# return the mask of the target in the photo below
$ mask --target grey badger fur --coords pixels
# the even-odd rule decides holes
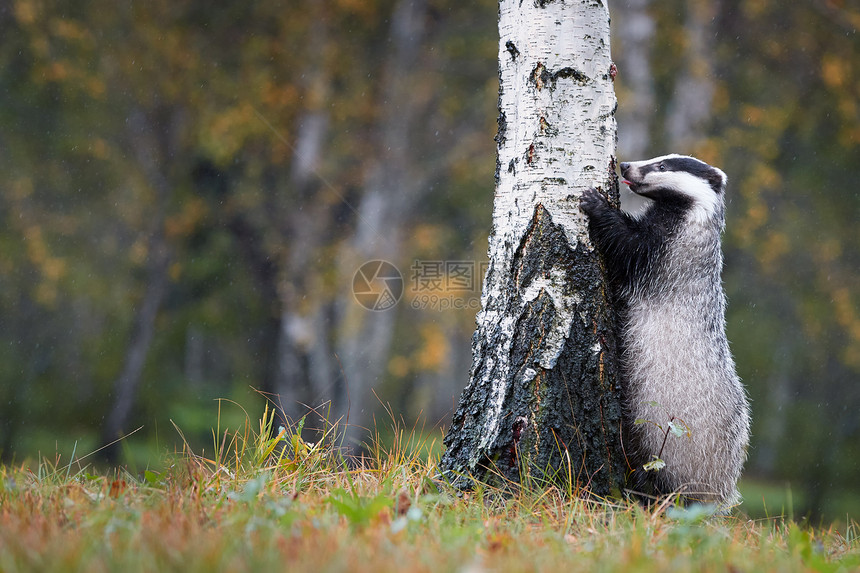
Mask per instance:
[[[725,332],[725,296],[721,282],[722,265],[721,234],[725,224],[724,196],[727,177],[722,171],[690,156],[669,155],[648,160],[621,164],[621,176],[632,191],[654,201],[633,217],[612,207],[594,188],[583,193],[580,207],[588,215],[590,235],[606,264],[611,293],[617,310],[622,372],[622,388],[629,443],[624,446],[633,462],[639,488],[650,485],[658,493],[681,493],[687,499],[716,503],[722,512],[741,501],[736,485],[746,456],[750,421],[747,395],[736,373]],[[661,470],[643,471],[643,465],[658,455],[666,464]],[[670,420],[684,432],[682,436],[665,434]]]

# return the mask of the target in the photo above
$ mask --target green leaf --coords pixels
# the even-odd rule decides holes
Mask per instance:
[[[263,472],[255,478],[248,480],[241,492],[232,492],[228,494],[228,498],[237,501],[248,503],[255,501],[259,494],[262,492],[269,480],[270,476],[268,472]]]
[[[694,503],[686,507],[674,506],[667,509],[666,514],[668,518],[679,522],[691,524],[701,523],[714,515],[718,508],[716,504],[708,503]]]
[[[663,427],[659,424],[651,420],[641,418],[634,420],[634,425],[651,424],[652,424],[656,427],[662,431]]]
[[[664,468],[666,464],[664,461],[656,456],[653,456],[653,459],[649,462],[643,465],[643,469],[646,471],[657,471]]]
[[[677,424],[673,421],[669,421],[669,431],[673,436],[681,437],[688,433],[686,427],[682,424]]]
[[[332,492],[327,501],[331,505],[335,508],[337,512],[346,517],[352,526],[364,526],[373,518],[377,516],[384,508],[391,505],[391,501],[388,497],[381,493],[373,497],[360,495],[355,490],[349,491],[343,489],[339,489]]]

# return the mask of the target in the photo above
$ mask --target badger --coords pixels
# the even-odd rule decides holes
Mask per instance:
[[[625,427],[625,451],[632,466],[637,489],[662,494],[681,494],[683,498],[716,504],[722,513],[741,501],[736,484],[745,461],[749,437],[750,415],[746,392],[737,375],[725,331],[726,300],[721,281],[722,263],[721,236],[725,223],[725,191],[727,178],[723,171],[692,157],[672,154],[648,160],[620,164],[622,178],[630,190],[653,201],[634,216],[613,208],[597,190],[589,189],[581,196],[581,209],[587,214],[590,238],[603,258],[617,320]]]

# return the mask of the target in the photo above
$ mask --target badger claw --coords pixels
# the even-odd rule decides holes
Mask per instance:
[[[587,215],[591,216],[597,212],[601,207],[608,206],[608,201],[600,193],[596,188],[588,188],[582,194],[580,200],[580,207]]]

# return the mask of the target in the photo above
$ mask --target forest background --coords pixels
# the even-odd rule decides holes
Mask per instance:
[[[4,462],[89,452],[143,426],[100,458],[142,470],[182,443],[173,421],[193,447],[210,447],[212,426],[236,426],[259,415],[268,396],[294,421],[313,408],[350,423],[345,443],[359,446],[370,429],[398,422],[441,435],[468,376],[493,200],[497,106],[497,3],[492,0],[361,0],[233,2],[163,1],[118,4],[93,1],[18,0],[0,5],[0,449]],[[860,158],[860,6],[847,0],[668,0],[611,1],[619,129],[619,159],[635,160],[671,152],[694,154],[729,173],[728,222],[724,240],[729,339],[753,406],[753,443],[742,487],[751,509],[767,491],[788,492],[794,513],[816,517],[860,516],[860,194],[854,186]],[[402,275],[402,298],[387,310],[367,311],[356,274],[364,262],[389,260]],[[371,286],[399,284],[377,277]]]

